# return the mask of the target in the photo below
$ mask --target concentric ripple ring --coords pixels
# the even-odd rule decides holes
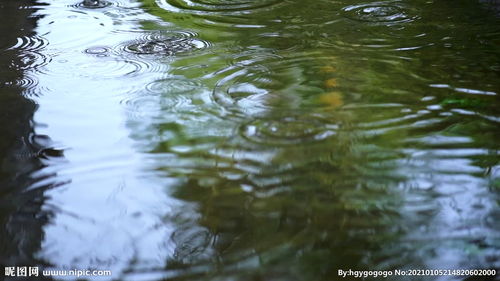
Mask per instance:
[[[344,16],[349,19],[362,22],[377,23],[402,23],[412,21],[415,17],[411,16],[406,9],[402,5],[398,4],[383,2],[374,2],[370,3],[356,5],[353,5],[345,7],[342,10]]]

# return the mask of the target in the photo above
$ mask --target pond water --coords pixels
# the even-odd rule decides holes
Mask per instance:
[[[258,0],[104,0],[8,1],[1,4],[0,102],[0,264],[12,266],[26,265],[49,269],[111,269],[116,280],[337,280],[338,270],[451,269],[500,269],[500,169],[498,151],[500,144],[500,11],[498,1],[460,1]],[[467,276],[419,277],[392,277],[396,280],[465,280]]]

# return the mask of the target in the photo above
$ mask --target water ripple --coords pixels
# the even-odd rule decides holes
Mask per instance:
[[[179,9],[186,10],[190,10],[195,12],[221,12],[238,11],[251,10],[256,9],[263,8],[275,5],[283,1],[278,0],[258,0],[254,1],[242,0],[235,1],[227,0],[220,1],[208,0],[163,0],[159,3],[161,7],[167,8],[167,10]]]
[[[233,65],[217,72],[221,77],[215,85],[212,98],[215,103],[222,107],[226,114],[236,117],[258,116],[274,110],[284,110],[305,111],[326,107],[334,109],[343,105],[342,94],[337,89],[340,83],[337,81],[335,68],[321,63],[323,61],[332,61],[332,57],[325,57],[320,53],[294,52],[292,53],[285,53],[281,56],[273,54],[245,54],[235,58]]]
[[[180,94],[184,94],[192,92],[201,87],[200,83],[194,80],[190,80],[181,78],[168,78],[155,81],[146,85],[146,88],[149,92],[157,94],[174,94],[172,93]]]
[[[16,69],[22,70],[35,69],[39,68],[45,65],[51,61],[51,57],[48,55],[41,52],[48,44],[48,41],[44,38],[37,35],[27,36],[17,37],[17,43],[7,49],[8,50],[17,51],[20,53],[17,60],[10,66]]]
[[[90,9],[95,9],[104,8],[113,5],[113,4],[114,3],[103,0],[85,0],[73,6],[80,7]]]
[[[170,56],[182,53],[208,48],[211,44],[208,42],[198,38],[196,38],[196,33],[185,31],[181,31],[177,32],[160,32],[147,34],[135,40],[125,43],[122,47],[125,52],[138,55],[163,55]]]
[[[52,74],[57,73],[74,73],[81,77],[90,77],[96,79],[110,79],[123,76],[136,74],[147,69],[151,69],[150,65],[137,60],[131,60],[123,59],[118,56],[114,55],[110,49],[106,47],[92,47],[83,51],[84,53],[95,57],[90,59],[76,61],[73,63],[69,63],[69,61],[64,59],[54,61]]]
[[[156,117],[158,113],[159,113],[165,110],[169,110],[173,108],[178,108],[190,104],[190,100],[183,96],[175,96],[168,99],[161,99],[155,96],[147,95],[136,94],[131,96],[126,99],[122,100],[121,102],[129,113],[131,117],[136,118],[140,118],[148,116],[152,117]]]
[[[335,134],[339,127],[337,124],[329,124],[327,121],[315,116],[297,117],[286,117],[279,119],[256,119],[240,127],[240,134],[245,138],[250,141],[262,144],[281,145],[288,145],[309,143],[310,142],[323,140]]]
[[[211,251],[210,250],[211,234],[208,230],[198,226],[194,225],[187,225],[183,227],[179,227],[172,235],[171,238],[172,242],[176,245],[174,256],[176,260],[186,263],[188,262],[192,262],[198,259],[202,256],[208,255]]]
[[[28,50],[33,51],[41,49],[48,45],[48,40],[42,37],[37,35],[32,35],[34,36],[26,36],[18,37],[17,40],[16,44],[7,49],[9,49]]]
[[[102,46],[96,46],[92,47],[86,48],[84,52],[87,54],[94,55],[97,57],[108,57],[111,51],[108,47]]]
[[[39,96],[41,92],[47,92],[50,90],[46,87],[42,86],[41,87],[39,81],[34,76],[30,74],[27,74],[22,77],[21,77],[14,82],[15,85],[21,87],[23,90],[23,95],[28,97],[33,96]]]
[[[114,47],[102,46],[91,46],[84,50],[84,53],[96,57],[97,62],[88,62],[92,65],[78,65],[80,72],[87,76],[84,70],[91,70],[93,75],[100,78],[107,78],[118,77],[126,75],[137,75],[143,73],[163,73],[168,66],[163,59],[167,60],[174,55],[186,54],[193,51],[204,49],[209,47],[210,43],[201,39],[196,38],[197,34],[189,31],[176,31],[162,32],[158,31],[144,34],[133,40],[121,43]],[[159,59],[151,59],[151,55],[156,57]]]
[[[14,153],[12,157],[17,161],[32,161],[35,159],[46,159],[59,158],[63,157],[64,150],[55,146],[48,136],[44,135],[37,135],[32,133],[26,138],[22,138],[21,140],[24,145]]]
[[[162,112],[170,111],[188,107],[193,104],[192,96],[202,85],[196,81],[179,78],[166,78],[152,82],[146,85],[146,92],[142,91],[131,94],[120,102],[125,105],[126,110],[133,116],[137,118],[145,116],[156,117]]]
[[[356,5],[351,5],[343,8],[342,11],[344,16],[355,21],[386,24],[391,23],[403,23],[413,21],[416,17],[411,15],[410,11],[409,11],[403,6],[397,3],[379,2],[373,2],[371,3],[362,4]]]

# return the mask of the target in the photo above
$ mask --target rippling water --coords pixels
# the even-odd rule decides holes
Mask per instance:
[[[112,269],[114,280],[336,280],[338,270],[451,269],[500,269],[500,169],[499,162],[500,20],[497,1],[388,1],[202,0],[82,1],[63,0],[22,4],[34,24],[29,28],[15,25],[0,30],[8,35],[1,46],[1,105],[2,143],[0,182],[5,183],[0,200],[8,203],[1,211],[0,249],[10,249],[0,256],[0,263],[8,265],[37,265],[50,269],[87,268]],[[428,280],[466,280],[464,276],[419,277]],[[7,16],[11,6],[0,6]],[[418,280],[410,277],[393,280]]]

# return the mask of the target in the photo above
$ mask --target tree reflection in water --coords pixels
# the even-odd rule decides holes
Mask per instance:
[[[0,63],[0,207],[0,265],[5,266],[16,266],[43,265],[43,260],[39,260],[36,255],[44,236],[43,226],[50,221],[52,211],[44,205],[45,199],[44,191],[58,185],[52,174],[43,169],[62,156],[62,152],[54,148],[49,136],[37,135],[34,128],[33,115],[38,107],[28,96],[32,94],[37,94],[30,91],[37,82],[30,72],[34,70],[36,60],[30,50],[23,49],[24,43],[32,38],[37,38],[33,30],[37,23],[38,17],[33,15],[37,9],[33,7],[35,2],[27,0],[19,1],[2,1],[0,8],[0,17],[2,21],[0,28],[0,33],[2,37]]]
[[[176,221],[178,228],[169,239],[168,246],[175,253],[165,266],[175,280],[333,280],[339,269],[493,268],[498,264],[498,229],[494,221],[498,216],[497,193],[487,191],[495,175],[498,132],[495,116],[494,72],[487,71],[498,53],[491,51],[491,40],[480,43],[466,39],[478,32],[489,20],[475,3],[468,2],[471,8],[450,10],[445,2],[423,4],[416,1],[365,9],[381,13],[363,15],[365,4],[357,6],[349,1],[318,2],[324,9],[306,7],[299,1],[248,11],[253,16],[229,17],[222,9],[183,7],[177,2],[174,10],[168,0],[158,7],[146,0],[148,10],[166,20],[198,31],[200,36],[226,52],[207,51],[172,59],[170,77],[158,81],[158,111],[141,120],[130,118],[129,127],[140,149],[145,152],[152,169],[180,183],[167,188],[174,196],[185,201],[187,207],[165,217],[166,222]],[[474,96],[485,106],[473,108],[479,115],[459,113],[470,103],[455,100],[459,95],[449,86],[458,83],[449,73],[454,73],[465,86],[487,88],[490,94]],[[194,80],[192,90],[176,93],[170,87],[170,81]],[[458,52],[445,44],[430,48],[441,39],[468,46]],[[386,16],[389,11],[398,11],[399,18]],[[479,55],[484,65],[477,65]],[[435,17],[445,13],[450,17]],[[445,36],[457,33],[453,39]]]

